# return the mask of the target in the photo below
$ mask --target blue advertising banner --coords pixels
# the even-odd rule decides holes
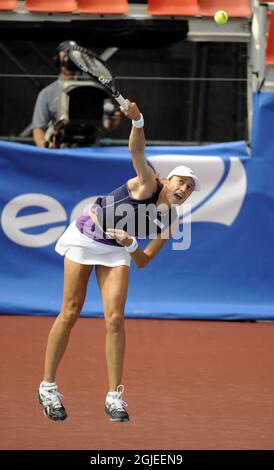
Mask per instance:
[[[170,240],[159,254],[145,269],[139,270],[132,264],[126,311],[126,317],[210,319],[274,319],[274,274],[273,265],[274,243],[274,220],[273,213],[274,191],[274,160],[250,158],[244,141],[203,147],[147,147],[147,158],[162,178],[174,167],[180,164],[190,166],[200,178],[203,190],[193,193],[188,201],[191,205],[191,224],[184,224],[180,233],[183,249],[174,248],[174,240]],[[14,314],[55,315],[60,311],[63,277],[63,259],[54,250],[55,242],[71,221],[78,217],[97,195],[105,195],[135,175],[127,148],[122,147],[54,150],[40,149],[32,146],[0,142],[0,235],[1,251],[0,274],[0,312]],[[94,273],[92,273],[86,301],[82,316],[102,316],[102,305]],[[141,241],[142,247],[147,242]]]

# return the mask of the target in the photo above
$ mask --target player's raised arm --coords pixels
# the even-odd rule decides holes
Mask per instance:
[[[133,165],[139,180],[139,184],[142,185],[149,183],[155,185],[156,176],[153,170],[148,164],[146,160],[145,153],[145,143],[144,124],[144,120],[142,115],[136,103],[132,102],[127,99],[128,106],[128,110],[121,109],[122,113],[132,121],[132,127],[129,138],[129,149],[131,154],[132,160]]]

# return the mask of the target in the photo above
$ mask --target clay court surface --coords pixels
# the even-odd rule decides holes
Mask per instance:
[[[1,392],[0,449],[103,449],[183,449],[274,449],[274,323],[267,323],[157,320],[131,319],[126,320],[127,340],[127,350],[124,375],[125,396],[130,416],[130,423],[111,423],[104,415],[103,408],[107,388],[104,349],[104,323],[103,319],[81,318],[74,329],[68,349],[59,372],[57,381],[70,417],[64,422],[52,422],[43,416],[41,407],[36,400],[37,387],[42,377],[45,344],[53,318],[26,316],[0,316],[1,381]]]

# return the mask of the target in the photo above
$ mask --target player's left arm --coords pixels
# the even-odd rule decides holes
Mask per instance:
[[[138,268],[143,268],[147,266],[152,260],[161,250],[168,240],[177,229],[179,224],[178,218],[176,219],[170,227],[163,233],[158,235],[156,239],[151,240],[144,250],[138,247],[134,252],[130,253],[131,257]],[[129,246],[133,241],[132,237],[129,236],[125,231],[118,229],[108,229],[107,232],[111,237],[115,238],[117,242],[123,246]]]
[[[143,251],[139,250],[145,255],[139,259],[135,259],[134,254],[138,258],[139,253],[135,253],[140,249],[138,249],[131,254],[134,261],[137,266],[141,268],[146,267],[161,250],[169,239],[172,237],[173,233],[175,233],[178,228],[179,224],[179,220],[177,217],[170,227],[164,232],[158,235],[156,239],[152,240]]]

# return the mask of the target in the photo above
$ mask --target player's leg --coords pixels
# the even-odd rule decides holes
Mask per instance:
[[[106,355],[109,385],[109,392],[107,396],[105,412],[110,416],[112,421],[128,421],[128,414],[122,398],[123,387],[120,386],[122,376],[125,347],[124,312],[128,286],[129,270],[128,266],[109,267],[103,266],[96,266],[96,272],[97,278],[102,297],[106,327]]]
[[[79,264],[65,258],[64,261],[64,281],[63,298],[61,312],[55,320],[49,334],[46,352],[45,363],[44,379],[40,386],[38,397],[39,401],[44,407],[45,414],[51,419],[56,420],[61,420],[65,419],[67,415],[58,395],[57,388],[55,381],[56,370],[63,356],[67,346],[72,328],[79,316],[85,300],[87,284],[92,270],[92,266]]]

